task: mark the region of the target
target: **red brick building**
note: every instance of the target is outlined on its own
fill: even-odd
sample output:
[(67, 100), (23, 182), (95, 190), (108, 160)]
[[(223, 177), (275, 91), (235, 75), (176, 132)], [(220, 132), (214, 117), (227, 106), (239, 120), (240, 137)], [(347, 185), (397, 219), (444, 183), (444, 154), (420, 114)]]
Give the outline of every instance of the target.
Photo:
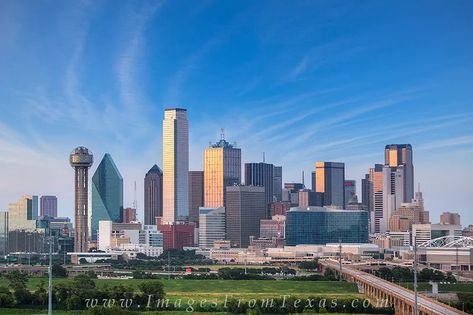
[(181, 249), (184, 247), (191, 247), (195, 245), (194, 239), (194, 235), (195, 225), (192, 223), (188, 224), (163, 224), (158, 225), (158, 229), (163, 235), (163, 246), (164, 250), (169, 249)]

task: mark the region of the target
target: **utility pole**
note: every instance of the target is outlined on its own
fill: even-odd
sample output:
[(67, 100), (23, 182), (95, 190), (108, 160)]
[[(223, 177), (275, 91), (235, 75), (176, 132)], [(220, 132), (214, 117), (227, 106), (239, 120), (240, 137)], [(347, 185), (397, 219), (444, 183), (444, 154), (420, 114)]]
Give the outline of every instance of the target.
[(51, 230), (49, 226), (49, 229), (49, 255), (49, 261), (48, 274), (49, 278), (48, 289), (48, 315), (52, 315), (52, 246), (53, 240), (51, 234)]
[(169, 281), (171, 277), (170, 272), (170, 251), (168, 248), (168, 279)]
[(342, 281), (342, 248), (341, 239), (339, 239), (339, 281)]
[(417, 289), (417, 250), (416, 237), (414, 234), (414, 315), (418, 315), (418, 307), (417, 300), (418, 296)]

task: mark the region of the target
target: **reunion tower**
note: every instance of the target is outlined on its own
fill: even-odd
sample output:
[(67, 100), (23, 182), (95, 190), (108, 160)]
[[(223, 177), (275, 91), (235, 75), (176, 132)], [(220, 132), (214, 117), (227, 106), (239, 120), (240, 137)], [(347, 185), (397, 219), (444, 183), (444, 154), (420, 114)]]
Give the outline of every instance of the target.
[(93, 154), (86, 148), (81, 146), (74, 149), (70, 155), (70, 163), (75, 171), (75, 235), (74, 252), (88, 252), (88, 173), (88, 169), (93, 165)]

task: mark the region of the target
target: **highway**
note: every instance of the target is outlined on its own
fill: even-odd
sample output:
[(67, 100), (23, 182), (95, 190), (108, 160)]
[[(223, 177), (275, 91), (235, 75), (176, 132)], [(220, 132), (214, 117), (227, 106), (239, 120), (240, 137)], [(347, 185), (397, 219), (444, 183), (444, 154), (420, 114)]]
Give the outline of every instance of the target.
[[(394, 294), (402, 299), (411, 303), (414, 305), (414, 292), (392, 283), (362, 271), (350, 269), (347, 265), (342, 265), (342, 272), (352, 276), (356, 279), (362, 280), (388, 293)], [(430, 313), (442, 315), (446, 315), (467, 314), (465, 313), (443, 304), (432, 299), (424, 297), (418, 293), (418, 303), (419, 309), (422, 307)], [(326, 260), (321, 263), (339, 272), (339, 263), (332, 260)]]

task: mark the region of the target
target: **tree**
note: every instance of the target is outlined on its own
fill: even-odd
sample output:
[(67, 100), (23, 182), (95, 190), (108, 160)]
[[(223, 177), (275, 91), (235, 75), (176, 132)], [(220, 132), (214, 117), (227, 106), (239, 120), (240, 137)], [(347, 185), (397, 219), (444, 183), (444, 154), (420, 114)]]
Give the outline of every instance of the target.
[(324, 273), (324, 276), (327, 281), (332, 281), (337, 280), (337, 278), (335, 272), (331, 269), (327, 268)]
[(298, 266), (300, 269), (311, 270), (318, 270), (318, 260), (316, 257), (316, 259), (309, 261), (304, 261), (299, 263)]
[(68, 273), (66, 269), (62, 266), (58, 264), (53, 264), (52, 269), (52, 273), (53, 277), (63, 278), (67, 277)]
[(0, 287), (0, 307), (2, 308), (6, 308), (13, 307), (15, 303), (14, 298), (12, 294), (9, 289), (4, 287)]
[(137, 299), (137, 304), (146, 304), (150, 295), (152, 296), (152, 300), (163, 299), (165, 295), (163, 284), (159, 281), (153, 280), (155, 281), (149, 281), (143, 282), (138, 285), (138, 287), (141, 292), (141, 294), (137, 294), (135, 297), (136, 301)]

